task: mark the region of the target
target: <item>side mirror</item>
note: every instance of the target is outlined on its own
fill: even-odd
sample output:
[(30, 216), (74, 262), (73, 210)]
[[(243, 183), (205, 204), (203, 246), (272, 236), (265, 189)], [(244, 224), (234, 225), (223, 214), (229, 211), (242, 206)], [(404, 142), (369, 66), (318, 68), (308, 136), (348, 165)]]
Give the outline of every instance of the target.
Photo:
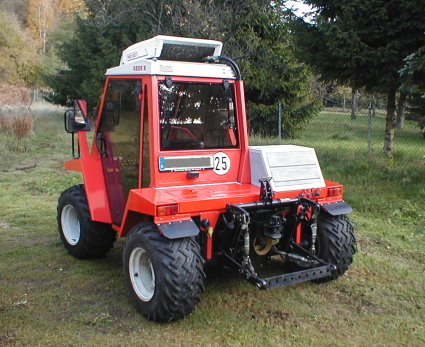
[(90, 124), (87, 114), (87, 102), (84, 100), (74, 100), (74, 108), (69, 110), (65, 111), (64, 116), (64, 122), (65, 130), (69, 133), (74, 133), (80, 131), (91, 131)]

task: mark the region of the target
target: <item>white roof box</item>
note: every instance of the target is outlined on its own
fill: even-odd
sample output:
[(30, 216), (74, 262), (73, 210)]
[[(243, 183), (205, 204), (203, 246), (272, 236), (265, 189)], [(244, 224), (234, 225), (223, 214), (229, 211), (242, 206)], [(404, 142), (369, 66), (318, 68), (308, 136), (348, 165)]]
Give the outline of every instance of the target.
[(221, 54), (222, 44), (220, 41), (169, 36), (158, 35), (152, 38), (132, 45), (123, 51), (121, 58), (120, 65), (125, 65), (140, 59), (151, 59), (156, 58), (162, 60), (184, 61), (191, 62), (201, 62), (205, 57), (212, 56), (217, 56)]

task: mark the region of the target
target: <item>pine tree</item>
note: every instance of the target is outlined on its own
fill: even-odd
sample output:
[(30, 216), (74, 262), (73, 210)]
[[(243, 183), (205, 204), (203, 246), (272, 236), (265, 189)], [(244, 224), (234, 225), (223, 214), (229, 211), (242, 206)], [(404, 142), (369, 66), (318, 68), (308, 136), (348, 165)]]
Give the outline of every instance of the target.
[(297, 63), (294, 57), (292, 44), (286, 23), (287, 18), (281, 1), (270, 2), (263, 0), (232, 1), (222, 0), (209, 1), (193, 0), (148, 0), (86, 0), (88, 14), (87, 18), (79, 18), (77, 31), (73, 39), (62, 46), (62, 58), (70, 68), (50, 77), (50, 84), (55, 91), (55, 101), (63, 103), (68, 98), (85, 98), (93, 103), (97, 103), (104, 78), (104, 72), (108, 67), (117, 65), (122, 50), (132, 43), (160, 34), (217, 39), (224, 42), (224, 54), (233, 57), (243, 57), (238, 59), (245, 81), (250, 118), (250, 125), (253, 132), (265, 135), (277, 135), (277, 103), (284, 103), (286, 135), (292, 136), (296, 128), (317, 112), (318, 106), (312, 97), (308, 82), (309, 75), (306, 66)]
[(300, 56), (320, 72), (324, 80), (335, 80), (343, 84), (347, 84), (357, 89), (364, 87), (368, 90), (387, 94), (387, 112), (383, 151), (389, 155), (393, 152), (395, 125), (396, 95), (401, 83), (398, 71), (402, 68), (404, 58), (412, 53), (425, 44), (425, 7), (422, 0), (305, 0), (305, 2), (313, 6), (316, 10), (313, 23), (299, 22), (297, 28), (298, 46), (301, 51)]

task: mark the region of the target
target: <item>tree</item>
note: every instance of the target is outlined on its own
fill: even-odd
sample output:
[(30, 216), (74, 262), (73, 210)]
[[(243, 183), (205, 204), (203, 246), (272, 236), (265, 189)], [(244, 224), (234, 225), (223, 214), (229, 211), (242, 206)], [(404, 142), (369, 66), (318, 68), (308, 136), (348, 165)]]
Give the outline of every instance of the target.
[(55, 10), (56, 11), (61, 15), (66, 17), (70, 17), (71, 16), (75, 13), (81, 12), (85, 7), (84, 0), (54, 0), (54, 4)]
[(403, 82), (402, 85), (402, 91), (406, 96), (408, 104), (407, 111), (411, 119), (417, 120), (419, 125), (425, 137), (425, 45), (416, 52), (406, 58), (404, 67), (399, 71)]
[(403, 59), (425, 44), (425, 8), (422, 0), (305, 0), (305, 2), (314, 7), (315, 14), (312, 24), (300, 19), (295, 27), (297, 34), (297, 40), (303, 59), (320, 72), (324, 80), (335, 80), (343, 84), (347, 84), (356, 89), (364, 87), (368, 91), (385, 93), (387, 97), (387, 111), (383, 151), (390, 156), (393, 150), (395, 123), (396, 95), (401, 83), (398, 71), (403, 67)]
[(133, 43), (146, 38), (149, 31), (146, 22), (140, 20), (143, 16), (143, 8), (136, 8), (137, 3), (129, 0), (114, 1), (110, 0), (86, 0), (87, 16), (83, 18), (77, 14), (76, 21), (77, 28), (72, 39), (61, 44), (58, 54), (67, 65), (67, 69), (61, 69), (47, 77), (47, 81), (55, 93), (50, 97), (50, 101), (61, 104), (65, 104), (67, 99), (86, 98), (91, 104), (95, 105), (101, 92), (103, 83), (105, 70), (109, 67), (118, 65), (122, 50)]
[(28, 0), (0, 0), (0, 8), (6, 12), (11, 14), (16, 17), (22, 26), (26, 26), (27, 22)]
[(27, 20), (29, 29), (33, 36), (37, 41), (41, 50), (42, 54), (46, 54), (46, 48), (48, 36), (54, 25), (55, 15), (53, 5), (53, 0), (28, 0), (28, 16)]
[(30, 37), (21, 27), (19, 21), (15, 16), (0, 10), (0, 83), (3, 84), (21, 86), (30, 86), (36, 84), (38, 80), (39, 63), (35, 48)]
[(50, 84), (55, 91), (54, 102), (64, 103), (68, 95), (72, 98), (84, 97), (95, 104), (100, 93), (106, 68), (117, 65), (122, 50), (131, 44), (158, 34), (162, 34), (216, 39), (224, 42), (224, 54), (237, 58), (245, 79), (251, 129), (256, 132), (266, 135), (277, 134), (277, 103), (284, 103), (285, 126), (287, 135), (293, 135), (293, 130), (314, 114), (318, 109), (309, 87), (309, 74), (306, 66), (298, 63), (294, 58), (292, 42), (286, 21), (288, 17), (284, 9), (282, 0), (271, 3), (265, 0), (208, 0), (155, 0), (151, 1), (139, 0), (86, 0), (88, 16), (77, 20), (78, 27), (74, 37), (61, 47), (61, 57), (68, 64), (68, 69), (63, 69), (50, 78)]
[(82, 0), (28, 0), (27, 15), (27, 22), (28, 28), (39, 45), (40, 50), (43, 55), (46, 55), (48, 48), (48, 43), (50, 40), (54, 31), (63, 19), (72, 15), (76, 11), (80, 11), (84, 6)]
[(269, 11), (253, 11), (250, 16), (245, 16), (245, 20), (238, 30), (235, 38), (243, 48), (238, 54), (245, 54), (246, 59), (241, 59), (240, 64), (246, 83), (246, 92), (251, 133), (267, 136), (276, 136), (278, 132), (278, 103), (282, 104), (283, 132), (284, 137), (295, 137), (297, 130), (302, 128), (309, 119), (318, 112), (320, 104), (310, 85), (310, 73), (306, 66), (295, 59), (292, 38), (288, 29), (287, 20), (289, 20), (287, 13), (281, 9), (274, 8)]

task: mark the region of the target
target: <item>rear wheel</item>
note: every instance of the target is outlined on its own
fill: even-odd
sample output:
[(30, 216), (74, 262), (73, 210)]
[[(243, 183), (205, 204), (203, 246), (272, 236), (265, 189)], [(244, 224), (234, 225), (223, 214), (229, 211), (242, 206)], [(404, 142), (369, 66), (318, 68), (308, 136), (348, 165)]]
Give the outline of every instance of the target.
[(109, 225), (91, 221), (89, 211), (88, 205), (83, 185), (76, 185), (64, 191), (59, 198), (57, 210), (57, 215), (58, 227), (61, 239), (69, 253), (78, 258), (87, 259), (103, 257), (111, 249), (116, 238), (116, 234)]
[(336, 268), (331, 277), (324, 278), (316, 281), (322, 282), (335, 279), (344, 274), (353, 260), (353, 256), (356, 251), (356, 242), (354, 234), (354, 230), (347, 216), (346, 215), (334, 216), (324, 214), (320, 214), (318, 219), (317, 240), (317, 253), (318, 257), (326, 262), (335, 266)]
[(205, 276), (203, 269), (203, 260), (200, 254), (199, 244), (192, 238), (168, 239), (161, 235), (152, 223), (144, 222), (135, 226), (130, 232), (124, 244), (123, 263), (126, 284), (137, 309), (150, 320), (158, 322), (168, 322), (182, 318), (190, 313), (199, 301), (204, 288), (203, 284)]

